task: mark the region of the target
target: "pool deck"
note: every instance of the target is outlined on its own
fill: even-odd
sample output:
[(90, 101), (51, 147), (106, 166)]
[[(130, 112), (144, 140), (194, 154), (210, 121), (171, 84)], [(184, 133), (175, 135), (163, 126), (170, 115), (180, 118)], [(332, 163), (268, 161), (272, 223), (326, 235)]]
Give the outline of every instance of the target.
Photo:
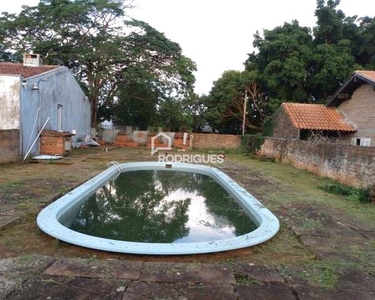
[[(335, 207), (320, 200), (346, 201), (319, 191), (314, 194), (299, 189), (289, 181), (284, 181), (266, 170), (270, 165), (265, 163), (264, 171), (257, 161), (246, 163), (231, 155), (221, 169), (253, 194), (281, 220), (282, 231), (273, 239), (261, 246), (217, 254), (199, 256), (163, 257), (113, 255), (60, 243), (37, 231), (35, 224), (35, 216), (42, 206), (106, 168), (106, 161), (115, 160), (127, 162), (149, 159), (148, 151), (116, 149), (106, 152), (100, 149), (80, 151), (56, 164), (34, 164), (1, 166), (0, 182), (0, 299), (219, 299), (293, 299), (297, 300), (312, 299), (375, 299), (375, 226), (354, 214), (357, 210), (364, 214), (374, 215), (374, 204), (367, 204), (365, 209), (348, 203), (341, 207)], [(297, 175), (295, 181), (304, 180), (315, 183), (320, 182), (315, 176), (276, 164), (288, 177)], [(31, 241), (18, 240), (13, 236), (26, 229), (24, 239), (30, 236)], [(314, 202), (315, 196), (323, 198)], [(311, 197), (303, 202), (302, 197)], [(351, 205), (354, 212), (350, 212)]]

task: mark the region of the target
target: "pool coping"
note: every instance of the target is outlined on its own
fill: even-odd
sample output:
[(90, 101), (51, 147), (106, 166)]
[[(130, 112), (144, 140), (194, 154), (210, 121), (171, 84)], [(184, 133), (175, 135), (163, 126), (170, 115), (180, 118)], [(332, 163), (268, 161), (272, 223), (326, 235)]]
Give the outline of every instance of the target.
[[(55, 238), (62, 241), (84, 247), (94, 249), (113, 252), (135, 254), (158, 255), (179, 255), (209, 253), (225, 251), (248, 247), (256, 245), (271, 239), (278, 231), (280, 227), (279, 222), (275, 215), (271, 212), (253, 196), (227, 175), (218, 169), (203, 165), (179, 163), (171, 163), (171, 168), (166, 168), (166, 163), (156, 162), (138, 162), (134, 163), (129, 163), (115, 164), (52, 203), (41, 211), (37, 218), (37, 224), (42, 231)], [(108, 181), (119, 174), (119, 172), (134, 171), (137, 170), (166, 170), (192, 172), (210, 176), (232, 195), (237, 199), (246, 212), (259, 227), (255, 230), (251, 232), (240, 236), (227, 239), (212, 241), (192, 243), (146, 243), (122, 241), (96, 237), (80, 233), (72, 230), (64, 226), (58, 221), (62, 215), (80, 203)]]

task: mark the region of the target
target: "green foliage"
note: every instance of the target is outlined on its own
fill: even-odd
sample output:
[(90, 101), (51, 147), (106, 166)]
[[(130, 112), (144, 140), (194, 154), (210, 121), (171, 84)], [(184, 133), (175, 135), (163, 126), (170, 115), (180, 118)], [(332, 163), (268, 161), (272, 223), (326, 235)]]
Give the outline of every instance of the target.
[(345, 196), (347, 200), (355, 202), (363, 203), (367, 203), (370, 202), (370, 190), (368, 189), (364, 189), (356, 188), (343, 184), (337, 183), (333, 183), (335, 184), (330, 184), (320, 185), (319, 188), (329, 193), (341, 195)]
[(201, 132), (201, 127), (207, 124), (206, 115), (207, 109), (206, 104), (207, 100), (207, 96), (205, 95), (199, 96), (198, 94), (192, 93), (190, 96), (183, 100), (182, 103), (185, 112), (190, 114), (192, 118), (192, 128), (193, 132)]
[(224, 72), (220, 78), (216, 81), (205, 101), (205, 105), (208, 107), (205, 115), (208, 122), (212, 128), (217, 129), (223, 133), (232, 133), (237, 134), (242, 131), (242, 127), (244, 111), (244, 99), (246, 90), (248, 100), (246, 110), (245, 126), (246, 131), (255, 132), (260, 131), (263, 120), (268, 115), (268, 107), (264, 100), (264, 96), (261, 92), (260, 84), (257, 71), (236, 71), (233, 70)]
[(291, 24), (287, 23), (272, 30), (264, 30), (264, 37), (258, 33), (254, 35), (255, 40), (253, 44), (260, 52), (250, 54), (248, 59), (245, 64), (248, 70), (258, 70), (261, 78), (267, 90), (269, 97), (273, 99), (279, 99), (300, 102), (306, 101), (309, 97), (309, 94), (305, 87), (305, 83), (309, 74), (308, 70), (311, 64), (311, 58), (313, 51), (313, 43), (309, 28), (305, 27), (300, 27), (298, 21), (293, 21)]
[(157, 125), (168, 128), (171, 131), (177, 132), (178, 131), (190, 131), (193, 125), (193, 117), (191, 113), (183, 108), (181, 102), (171, 100), (167, 100), (161, 104), (160, 108), (157, 114)]
[[(268, 116), (273, 114), (280, 106), (282, 102), (317, 103), (325, 103), (329, 98), (351, 75), (355, 69), (375, 69), (375, 18), (357, 18), (357, 16), (348, 17), (338, 8), (341, 0), (318, 0), (315, 15), (317, 19), (317, 25), (312, 29), (300, 26), (297, 20), (278, 26), (271, 30), (264, 30), (262, 34), (258, 32), (254, 35), (253, 46), (257, 49), (247, 57), (244, 74), (254, 75), (252, 81), (257, 83), (256, 101), (249, 107), (247, 118), (254, 125), (259, 128), (265, 125)], [(240, 71), (226, 71), (215, 84), (208, 96), (208, 118), (211, 125), (223, 132), (239, 133), (242, 123), (240, 119), (241, 112), (237, 105), (238, 99), (244, 96), (245, 85), (241, 80)]]
[(260, 149), (265, 140), (265, 137), (260, 135), (243, 135), (241, 139), (241, 147), (243, 150), (243, 152), (251, 155), (255, 155)]

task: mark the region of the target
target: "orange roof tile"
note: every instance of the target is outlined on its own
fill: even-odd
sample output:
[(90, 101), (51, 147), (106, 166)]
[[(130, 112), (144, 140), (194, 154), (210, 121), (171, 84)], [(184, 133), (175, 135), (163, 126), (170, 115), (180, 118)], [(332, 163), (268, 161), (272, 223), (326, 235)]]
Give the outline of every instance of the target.
[(367, 78), (368, 79), (374, 82), (375, 82), (375, 71), (365, 70), (356, 70), (355, 73), (356, 74), (360, 75)]
[(23, 66), (23, 64), (17, 63), (0, 63), (0, 75), (21, 75), (25, 78), (31, 77), (37, 75), (47, 72), (60, 67), (60, 66), (45, 65), (38, 67)]
[(334, 108), (329, 107), (319, 104), (310, 104), (288, 103), (283, 103), (282, 106), (288, 115), (291, 121), (295, 127), (300, 129), (321, 130), (341, 131), (354, 132), (357, 130), (354, 127), (345, 121), (343, 116)]

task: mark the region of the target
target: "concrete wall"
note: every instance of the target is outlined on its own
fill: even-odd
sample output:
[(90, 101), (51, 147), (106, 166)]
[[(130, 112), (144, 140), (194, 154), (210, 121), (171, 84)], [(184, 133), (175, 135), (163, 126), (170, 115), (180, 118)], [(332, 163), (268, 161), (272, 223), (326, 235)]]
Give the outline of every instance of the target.
[(345, 135), (344, 139), (349, 140), (354, 137), (363, 138), (371, 138), (371, 146), (374, 147), (375, 145), (375, 91), (373, 86), (369, 84), (363, 84), (354, 92), (351, 99), (343, 102), (338, 108), (338, 110), (346, 115), (350, 120), (353, 123), (357, 126), (358, 130), (356, 133)]
[(306, 141), (291, 141), (280, 139), (267, 138), (261, 148), (258, 154), (275, 158), (285, 164), (289, 164), (301, 169), (305, 169), (318, 175), (331, 178), (337, 180), (346, 184), (361, 187), (366, 187), (375, 184), (375, 148), (371, 147), (364, 147), (339, 144), (319, 144), (313, 145)]
[(20, 129), (20, 76), (0, 76), (0, 130), (5, 130)]
[(217, 134), (206, 134), (192, 133), (193, 139), (192, 145), (193, 149), (239, 149), (241, 146), (241, 136), (237, 135)]
[[(58, 105), (62, 105), (62, 130), (71, 132), (72, 130), (76, 130), (77, 135), (71, 138), (74, 143), (79, 137), (90, 134), (90, 104), (85, 95), (73, 76), (67, 68), (62, 67), (52, 71), (36, 76), (27, 79), (27, 87), (21, 89), (21, 129), (23, 142), (22, 147), (23, 154), (27, 153), (28, 147), (36, 137), (42, 126), (48, 117), (51, 117), (44, 130), (58, 130)], [(36, 153), (40, 150), (37, 142), (30, 153)], [(34, 84), (38, 86), (40, 90), (32, 90)], [(37, 126), (32, 132), (35, 121)], [(40, 107), (40, 111), (38, 115), (38, 107)]]
[(18, 129), (15, 129), (11, 130), (0, 130), (0, 164), (15, 162), (19, 160), (20, 154), (19, 156), (20, 140), (19, 131)]
[(274, 116), (272, 121), (274, 125), (273, 136), (274, 137), (278, 138), (293, 139), (299, 139), (300, 132), (298, 128), (294, 127), (294, 126), (290, 120), (290, 119), (285, 110), (281, 107), (280, 108)]
[(19, 160), (20, 152), (20, 138), (19, 134), (20, 124), (20, 76), (4, 76), (0, 76), (0, 164), (15, 162)]

